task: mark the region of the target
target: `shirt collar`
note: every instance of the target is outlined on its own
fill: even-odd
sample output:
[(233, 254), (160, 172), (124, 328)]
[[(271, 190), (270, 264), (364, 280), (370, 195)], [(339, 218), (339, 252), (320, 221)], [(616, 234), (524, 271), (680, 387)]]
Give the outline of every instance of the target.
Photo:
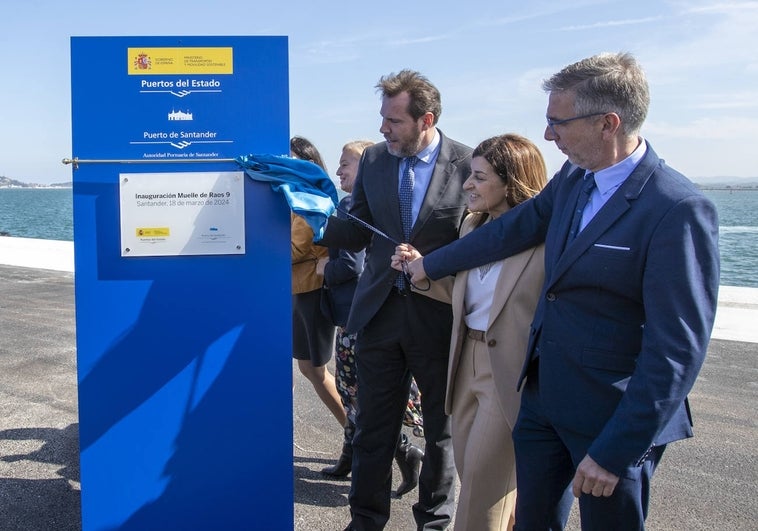
[(433, 138), (430, 144), (425, 148), (419, 152), (416, 156), (422, 163), (428, 164), (436, 153), (439, 148), (441, 138), (439, 133), (435, 126), (435, 133)]
[(631, 154), (621, 161), (609, 167), (594, 173), (594, 177), (597, 188), (601, 195), (605, 195), (619, 187), (628, 177), (636, 167), (645, 155), (647, 148), (645, 140), (640, 137), (640, 141), (638, 146)]

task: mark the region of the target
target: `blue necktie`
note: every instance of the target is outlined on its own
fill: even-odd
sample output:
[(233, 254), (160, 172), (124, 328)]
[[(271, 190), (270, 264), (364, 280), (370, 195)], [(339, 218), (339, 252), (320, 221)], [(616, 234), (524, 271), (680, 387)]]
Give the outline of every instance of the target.
[(399, 197), (400, 211), (405, 241), (409, 240), (413, 222), (412, 206), (413, 204), (413, 190), (415, 178), (414, 168), (419, 159), (415, 156), (405, 158), (406, 164), (405, 169), (402, 176), (399, 191)]
[(583, 212), (587, 204), (592, 192), (596, 185), (593, 173), (590, 173), (585, 176), (573, 216), (569, 232), (567, 239), (567, 243), (571, 242), (577, 235), (580, 231), (580, 229)]
[[(413, 200), (413, 190), (415, 178), (414, 168), (419, 159), (415, 156), (410, 156), (405, 159), (405, 168), (401, 180), (399, 190), (399, 199), (400, 213), (404, 236), (405, 243), (410, 239), (410, 235), (413, 224), (413, 214), (412, 210)], [(395, 286), (402, 290), (406, 290), (406, 280), (402, 273), (399, 273), (395, 282)]]

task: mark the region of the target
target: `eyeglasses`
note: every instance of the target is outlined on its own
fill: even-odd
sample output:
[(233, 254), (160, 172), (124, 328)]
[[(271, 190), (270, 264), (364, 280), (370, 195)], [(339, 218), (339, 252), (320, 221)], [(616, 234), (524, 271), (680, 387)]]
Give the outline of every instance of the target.
[(546, 117), (547, 124), (554, 136), (558, 136), (558, 135), (554, 128), (557, 125), (561, 125), (573, 121), (587, 118), (597, 116), (608, 114), (607, 112), (596, 112), (593, 113), (582, 115), (560, 120), (553, 120)]

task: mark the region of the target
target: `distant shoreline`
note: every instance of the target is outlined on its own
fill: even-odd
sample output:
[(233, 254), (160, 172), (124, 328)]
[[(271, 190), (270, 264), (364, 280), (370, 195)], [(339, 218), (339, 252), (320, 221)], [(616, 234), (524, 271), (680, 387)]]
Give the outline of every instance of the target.
[(720, 186), (702, 186), (698, 186), (700, 190), (713, 191), (728, 191), (733, 192), (754, 191), (758, 191), (758, 187), (752, 188), (742, 187)]
[(0, 185), (0, 189), (31, 189), (35, 190), (44, 189), (72, 189), (73, 187), (71, 183), (66, 185), (40, 185), (18, 186), (6, 186)]

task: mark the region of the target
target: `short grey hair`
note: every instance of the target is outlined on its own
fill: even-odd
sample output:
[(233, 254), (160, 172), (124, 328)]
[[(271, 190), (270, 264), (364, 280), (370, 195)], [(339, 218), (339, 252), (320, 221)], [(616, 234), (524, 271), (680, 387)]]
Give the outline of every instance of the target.
[(614, 112), (620, 117), (622, 132), (629, 137), (637, 135), (647, 115), (650, 101), (648, 84), (643, 69), (630, 53), (602, 53), (582, 60), (568, 66), (544, 81), (542, 87), (546, 92), (565, 91), (574, 91), (575, 95), (574, 111), (579, 115), (604, 112)]

